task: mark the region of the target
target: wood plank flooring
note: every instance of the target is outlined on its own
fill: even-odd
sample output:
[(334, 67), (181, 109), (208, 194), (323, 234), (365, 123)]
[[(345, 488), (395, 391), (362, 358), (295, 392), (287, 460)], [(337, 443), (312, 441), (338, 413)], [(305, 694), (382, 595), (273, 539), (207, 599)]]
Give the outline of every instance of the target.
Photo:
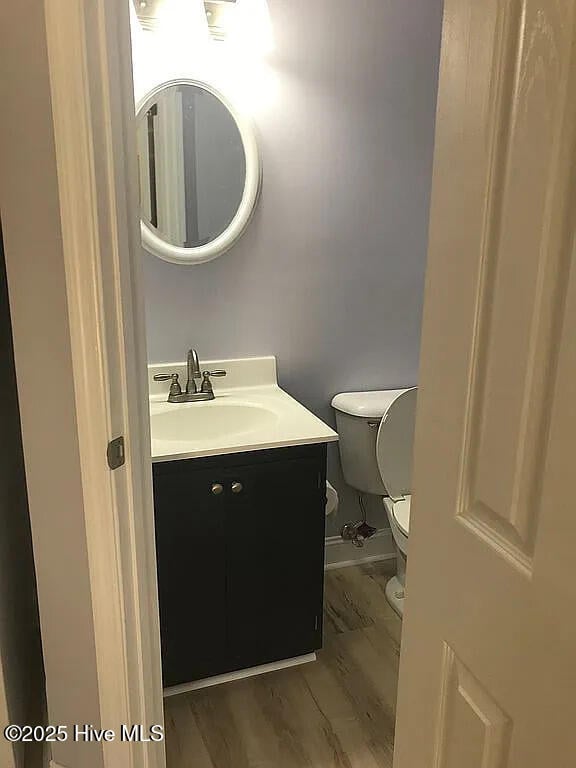
[(165, 699), (167, 768), (391, 768), (392, 762), (401, 621), (385, 600), (385, 584), (393, 574), (391, 563), (384, 562), (328, 571), (326, 575), (324, 645), (316, 662)]

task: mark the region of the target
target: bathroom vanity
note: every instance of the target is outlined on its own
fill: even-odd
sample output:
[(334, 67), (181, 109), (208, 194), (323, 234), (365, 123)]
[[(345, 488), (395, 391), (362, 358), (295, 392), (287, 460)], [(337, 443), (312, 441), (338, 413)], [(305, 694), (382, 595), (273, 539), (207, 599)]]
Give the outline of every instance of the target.
[(337, 439), (337, 434), (277, 386), (274, 357), (248, 360), (209, 362), (204, 366), (227, 370), (227, 376), (214, 384), (214, 401), (182, 404), (166, 403), (168, 384), (154, 382), (152, 377), (179, 371), (184, 377), (182, 366), (151, 366), (151, 422), (158, 575), (164, 687), (168, 689), (210, 684), (215, 677), (272, 664), (282, 665), (308, 659), (321, 646), (326, 489), (326, 443)]

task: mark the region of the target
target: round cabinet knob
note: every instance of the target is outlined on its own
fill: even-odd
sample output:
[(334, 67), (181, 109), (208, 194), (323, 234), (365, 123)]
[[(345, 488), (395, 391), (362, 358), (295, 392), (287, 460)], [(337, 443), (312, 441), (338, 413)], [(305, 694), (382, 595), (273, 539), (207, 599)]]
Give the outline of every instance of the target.
[(243, 490), (243, 485), (239, 482), (233, 482), (231, 486), (231, 489), (234, 494), (238, 494), (242, 492)]
[(212, 486), (211, 490), (214, 495), (219, 495), (223, 492), (224, 488), (222, 484), (218, 483), (214, 483)]

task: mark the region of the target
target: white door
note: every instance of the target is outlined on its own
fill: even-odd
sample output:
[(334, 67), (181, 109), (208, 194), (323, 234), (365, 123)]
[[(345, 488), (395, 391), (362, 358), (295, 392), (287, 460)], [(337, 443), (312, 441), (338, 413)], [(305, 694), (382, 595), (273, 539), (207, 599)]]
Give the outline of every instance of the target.
[(573, 255), (576, 224), (576, 1), (570, 0), (446, 0), (443, 35), (428, 269), (416, 441), (414, 510), (411, 524), (395, 760), (395, 768), (566, 768), (576, 765), (576, 262)]

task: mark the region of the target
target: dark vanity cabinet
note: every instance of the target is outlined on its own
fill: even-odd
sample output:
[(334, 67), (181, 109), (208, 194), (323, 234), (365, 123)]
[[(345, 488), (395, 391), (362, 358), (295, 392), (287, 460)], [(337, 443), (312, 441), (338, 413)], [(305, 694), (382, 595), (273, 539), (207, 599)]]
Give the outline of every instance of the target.
[(157, 463), (153, 465), (158, 574), (164, 687), (168, 687), (216, 675), (307, 654), (321, 647), (322, 621), (326, 472), (326, 445), (319, 444), (228, 455)]

